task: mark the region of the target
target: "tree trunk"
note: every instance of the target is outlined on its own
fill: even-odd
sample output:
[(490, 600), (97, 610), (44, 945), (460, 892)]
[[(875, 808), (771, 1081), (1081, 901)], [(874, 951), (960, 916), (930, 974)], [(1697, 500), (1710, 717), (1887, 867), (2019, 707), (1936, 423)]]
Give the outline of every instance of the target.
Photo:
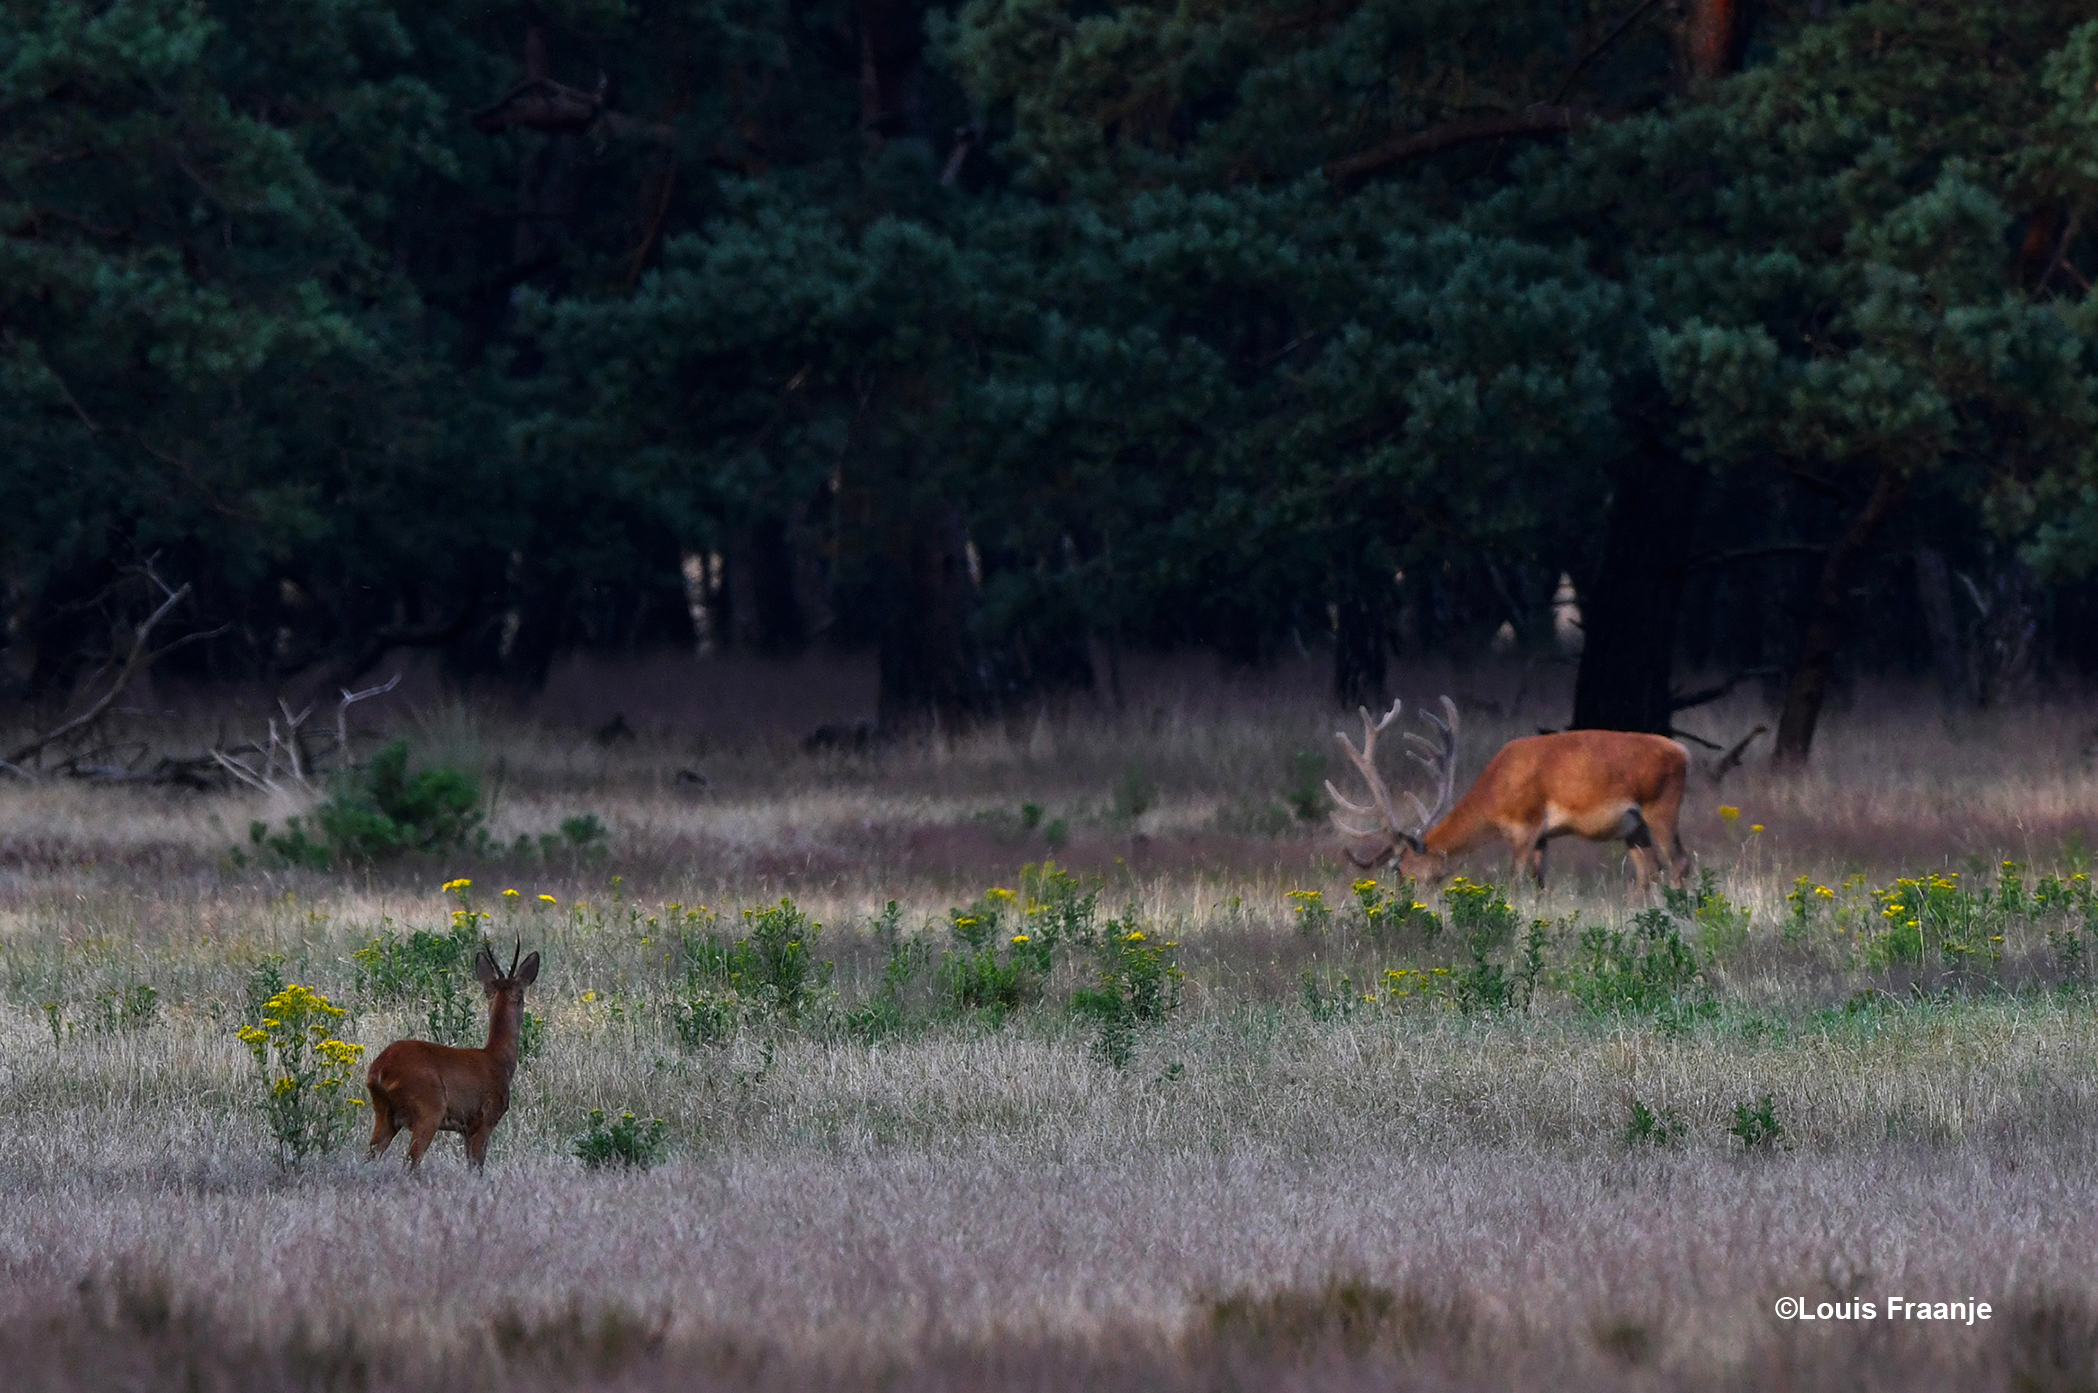
[(1383, 706), (1387, 698), (1387, 612), (1384, 600), (1391, 587), (1390, 572), (1343, 562), (1337, 585), (1334, 666), (1334, 694), (1343, 709), (1359, 706)]
[(1898, 465), (1884, 466), (1863, 509), (1827, 554), (1814, 593), (1800, 659), (1789, 678), (1773, 754), (1774, 765), (1797, 766), (1806, 761), (1833, 671), (1833, 660), (1841, 638), (1844, 599), (1851, 569), (1897, 504), (1907, 481)]
[(1949, 568), (1942, 554), (1933, 548), (1919, 545), (1912, 554), (1919, 605), (1923, 616), (1929, 645), (1933, 677), (1941, 699), (1949, 708), (1973, 705), (1973, 687), (1955, 613)]
[(960, 725), (989, 711), (992, 699), (971, 626), (977, 597), (967, 554), (967, 536), (957, 511), (932, 503), (917, 511), (881, 563), (880, 592), (884, 596), (879, 655), (878, 718), (883, 729), (908, 729), (935, 717), (951, 725)]
[(764, 516), (739, 533), (727, 562), (731, 637), (736, 645), (766, 656), (793, 656), (806, 645), (807, 631), (797, 593), (794, 556), (785, 522), (777, 516)]
[(1575, 693), (1572, 728), (1641, 731), (1667, 735), (1672, 729), (1671, 682), (1678, 614), (1690, 553), (1691, 536), (1704, 472), (1651, 436), (1641, 444), (1619, 477), (1607, 514), (1603, 558), (1595, 583), (1585, 594), (1582, 610), (1583, 643)]

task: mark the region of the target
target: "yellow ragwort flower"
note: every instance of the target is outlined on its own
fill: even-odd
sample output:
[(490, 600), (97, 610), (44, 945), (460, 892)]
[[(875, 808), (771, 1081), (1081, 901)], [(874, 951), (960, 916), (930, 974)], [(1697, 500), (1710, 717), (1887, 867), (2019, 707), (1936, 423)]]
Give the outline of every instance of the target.
[(550, 905), (554, 905), (558, 903), (556, 899), (553, 895), (543, 893), (537, 896), (538, 901)]
[(1728, 805), (1720, 805), (1717, 810), (1721, 819), (1730, 825), (1740, 818), (1740, 810), (1738, 806)]

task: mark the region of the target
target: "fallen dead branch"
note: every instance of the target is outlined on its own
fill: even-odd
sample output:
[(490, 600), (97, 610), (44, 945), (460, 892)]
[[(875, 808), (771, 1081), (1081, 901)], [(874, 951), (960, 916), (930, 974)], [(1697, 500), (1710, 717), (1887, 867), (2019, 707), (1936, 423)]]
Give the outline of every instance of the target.
[(151, 634), (166, 616), (193, 592), (188, 583), (169, 593), (157, 609), (135, 629), (131, 648), (110, 687), (82, 713), (14, 748), (0, 762), (7, 770), (27, 778), (37, 777), (27, 763), (58, 741), (81, 736), (94, 727), (132, 682), (161, 658), (181, 648), (228, 632), (230, 625), (191, 634), (156, 649), (150, 647)]

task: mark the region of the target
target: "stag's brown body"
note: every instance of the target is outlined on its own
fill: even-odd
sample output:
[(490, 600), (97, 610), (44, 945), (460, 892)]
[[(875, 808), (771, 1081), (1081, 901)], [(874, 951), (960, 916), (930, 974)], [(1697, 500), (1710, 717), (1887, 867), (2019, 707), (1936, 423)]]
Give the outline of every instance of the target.
[(438, 1130), (461, 1133), (470, 1163), (483, 1166), (490, 1135), (508, 1110), (512, 1078), (519, 1058), (525, 987), (536, 979), (540, 958), (536, 952), (505, 974), (485, 945), (475, 957), (475, 971), (487, 995), (490, 1014), (488, 1044), (477, 1050), (412, 1039), (397, 1041), (380, 1052), (367, 1071), (366, 1084), (374, 1116), (370, 1156), (375, 1158), (385, 1153), (398, 1131), (409, 1131), (408, 1163), (416, 1168)]
[(1663, 861), (1678, 885), (1687, 876), (1688, 860), (1677, 831), (1688, 765), (1687, 754), (1673, 741), (1657, 735), (1609, 731), (1570, 731), (1515, 739), (1497, 752), (1472, 786), (1439, 822), (1422, 834), (1423, 855), (1448, 858), (1495, 837), (1509, 843), (1518, 870), (1527, 870), (1543, 884), (1546, 846), (1552, 838), (1571, 835), (1594, 841), (1626, 840), (1634, 855), (1643, 886)]
[(1367, 860), (1349, 853), (1358, 865), (1371, 866), (1396, 856), (1402, 873), (1430, 885), (1447, 876), (1450, 858), (1494, 837), (1509, 843), (1518, 872), (1526, 870), (1543, 884), (1547, 843), (1568, 834), (1595, 841), (1624, 840), (1631, 850), (1642, 891), (1657, 870), (1668, 870), (1677, 886), (1686, 880), (1690, 863), (1677, 831), (1688, 766), (1687, 754), (1674, 741), (1652, 734), (1587, 730), (1518, 738), (1498, 751), (1462, 799), (1454, 798), (1457, 712), (1445, 696), (1446, 721), (1425, 716), (1442, 733), (1439, 745), (1409, 733), (1408, 738), (1430, 754), (1412, 756), (1437, 776), (1441, 790), (1433, 810), (1419, 803), (1420, 825), (1402, 829), (1374, 762), (1376, 737), (1399, 715), (1399, 704), (1376, 723), (1363, 711), (1365, 739), (1359, 752), (1341, 735), (1350, 757), (1369, 785), (1374, 805), (1353, 804), (1328, 785), (1340, 807), (1358, 817), (1379, 816), (1382, 829), (1349, 825), (1335, 812), (1335, 823), (1351, 836), (1386, 835), (1389, 845)]

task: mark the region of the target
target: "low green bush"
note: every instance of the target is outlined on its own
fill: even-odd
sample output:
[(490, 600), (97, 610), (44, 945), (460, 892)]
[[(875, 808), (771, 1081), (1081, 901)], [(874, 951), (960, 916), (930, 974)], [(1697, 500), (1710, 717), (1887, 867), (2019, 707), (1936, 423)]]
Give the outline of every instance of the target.
[(649, 1169), (662, 1161), (667, 1153), (667, 1124), (661, 1117), (639, 1120), (630, 1110), (608, 1125), (604, 1109), (593, 1109), (589, 1115), (587, 1128), (571, 1142), (571, 1152), (589, 1168)]
[(1184, 974), (1177, 962), (1178, 942), (1155, 936), (1138, 927), (1133, 909), (1119, 922), (1111, 921), (1094, 950), (1095, 986), (1074, 992), (1071, 1005), (1075, 1013), (1092, 1021), (1097, 1031), (1093, 1047), (1094, 1055), (1118, 1070), (1127, 1067), (1134, 1057), (1136, 1031), (1140, 1026), (1160, 1024), (1179, 1004)]

